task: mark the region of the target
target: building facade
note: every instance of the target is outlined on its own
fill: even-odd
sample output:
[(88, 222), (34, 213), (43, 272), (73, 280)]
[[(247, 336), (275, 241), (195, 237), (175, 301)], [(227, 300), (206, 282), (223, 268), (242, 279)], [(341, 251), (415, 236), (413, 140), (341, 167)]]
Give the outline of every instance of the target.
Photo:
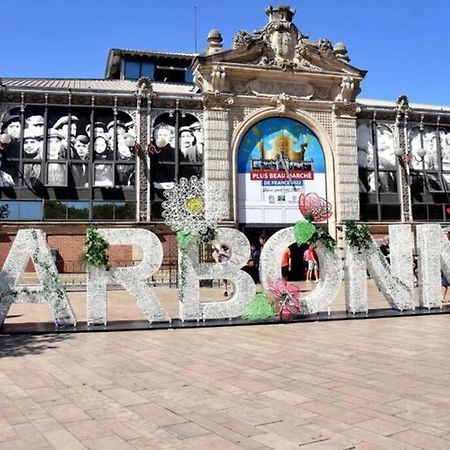
[[(338, 238), (342, 224), (350, 218), (368, 223), (374, 232), (384, 233), (389, 223), (447, 222), (450, 215), (450, 109), (410, 104), (405, 96), (391, 102), (362, 100), (358, 96), (366, 72), (351, 65), (346, 45), (324, 39), (312, 40), (292, 22), (296, 11), (286, 6), (266, 8), (267, 25), (252, 34), (241, 30), (234, 38), (230, 49), (224, 48), (219, 30), (209, 32), (206, 50), (200, 54), (164, 53), (114, 49), (109, 52), (104, 80), (2, 78), (0, 102), (1, 131), (12, 139), (1, 147), (0, 181), (2, 226), (1, 259), (5, 258), (18, 227), (43, 228), (52, 247), (58, 252), (60, 271), (75, 269), (86, 227), (93, 223), (102, 226), (142, 226), (160, 234), (168, 258), (176, 261), (175, 241), (161, 220), (163, 193), (181, 178), (196, 175), (221, 194), (222, 225), (241, 228), (254, 240), (258, 233), (290, 226), (308, 212)], [(121, 249), (116, 258), (124, 261), (139, 258), (129, 249)]]

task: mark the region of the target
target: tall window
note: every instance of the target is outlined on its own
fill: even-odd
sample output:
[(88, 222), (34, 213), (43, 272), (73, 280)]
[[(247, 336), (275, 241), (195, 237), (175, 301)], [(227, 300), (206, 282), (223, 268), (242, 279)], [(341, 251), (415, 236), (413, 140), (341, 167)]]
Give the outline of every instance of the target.
[[(450, 206), (450, 130), (445, 127), (421, 124), (412, 127), (409, 131), (409, 142), (412, 158), (410, 163), (411, 183), (411, 189), (413, 216), (415, 220), (432, 221), (449, 221), (450, 215), (447, 210)], [(423, 157), (419, 156), (424, 153)]]
[(1, 155), (0, 180), (0, 208), (4, 209), (3, 220), (135, 220), (135, 158), (125, 144), (124, 133), (134, 133), (134, 121), (127, 111), (118, 111), (115, 115), (111, 108), (26, 105), (23, 112), (18, 108), (11, 108), (1, 119), (1, 129), (12, 136), (12, 141)]
[(201, 178), (203, 171), (203, 145), (204, 141), (202, 125), (195, 115), (178, 110), (162, 113), (155, 118), (153, 125), (152, 142), (156, 150), (151, 157), (151, 184), (152, 218), (157, 220), (161, 218), (161, 204), (165, 199), (163, 194), (164, 190), (171, 189), (176, 181), (183, 177), (188, 178), (194, 175)]
[[(450, 220), (450, 128), (428, 124), (410, 123), (407, 128), (407, 146), (409, 177), (408, 181), (411, 195), (412, 211), (413, 219), (417, 221), (436, 221), (441, 222)], [(357, 127), (357, 136), (360, 192), (361, 219), (371, 221), (393, 221), (400, 220), (400, 198), (398, 186), (399, 166), (394, 153), (394, 122), (379, 123), (367, 120), (359, 120)]]
[(371, 221), (395, 221), (400, 220), (401, 211), (398, 187), (398, 177), (396, 157), (394, 151), (394, 123), (378, 123), (366, 120), (357, 122), (357, 142), (359, 174), (361, 219)]

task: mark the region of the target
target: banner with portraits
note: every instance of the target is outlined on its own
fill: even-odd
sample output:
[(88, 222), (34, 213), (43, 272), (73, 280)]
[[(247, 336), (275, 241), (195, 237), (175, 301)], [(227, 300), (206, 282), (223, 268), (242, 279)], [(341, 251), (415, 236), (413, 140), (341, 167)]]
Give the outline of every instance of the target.
[(0, 184), (4, 187), (15, 187), (20, 184), (33, 190), (36, 186), (77, 188), (102, 187), (119, 187), (134, 186), (135, 166), (135, 157), (125, 143), (124, 136), (127, 132), (135, 136), (135, 125), (132, 115), (125, 111), (118, 111), (115, 116), (112, 108), (101, 108), (50, 106), (33, 106), (29, 105), (22, 114), (19, 107), (12, 108), (1, 116), (1, 131), (10, 135), (13, 139), (3, 154), (1, 163)]
[[(163, 191), (174, 187), (174, 182), (183, 177), (190, 178), (193, 174), (201, 178), (203, 171), (203, 158), (204, 144), (203, 129), (200, 119), (192, 113), (176, 110), (169, 112), (162, 112), (155, 117), (152, 125), (151, 141), (152, 149), (150, 153), (151, 163), (151, 173), (152, 201), (157, 202), (164, 200)], [(154, 214), (158, 215), (158, 207), (155, 203), (153, 210)]]

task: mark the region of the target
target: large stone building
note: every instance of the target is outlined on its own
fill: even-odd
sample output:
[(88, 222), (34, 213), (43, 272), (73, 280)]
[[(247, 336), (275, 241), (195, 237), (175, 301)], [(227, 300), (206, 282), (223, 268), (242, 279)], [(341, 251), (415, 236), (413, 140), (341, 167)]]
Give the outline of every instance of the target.
[[(0, 208), (3, 223), (0, 259), (4, 257), (18, 227), (37, 226), (46, 232), (50, 245), (59, 252), (60, 270), (71, 270), (79, 256), (86, 226), (92, 223), (109, 226), (143, 226), (157, 232), (168, 246), (170, 232), (161, 224), (162, 192), (182, 177), (203, 176), (207, 185), (221, 192), (222, 224), (241, 228), (250, 236), (288, 226), (309, 212), (334, 235), (339, 235), (340, 226), (349, 218), (366, 222), (377, 232), (383, 232), (390, 222), (446, 222), (450, 216), (450, 111), (439, 107), (409, 104), (406, 96), (392, 102), (360, 100), (358, 96), (366, 72), (351, 65), (346, 46), (326, 39), (312, 40), (293, 24), (294, 10), (286, 6), (267, 8), (268, 23), (256, 33), (238, 32), (229, 48), (224, 48), (219, 30), (210, 31), (203, 54), (166, 53), (111, 49), (104, 79), (1, 79), (0, 116), (3, 131), (12, 141), (1, 145)], [(118, 259), (133, 259), (130, 249), (121, 249)]]

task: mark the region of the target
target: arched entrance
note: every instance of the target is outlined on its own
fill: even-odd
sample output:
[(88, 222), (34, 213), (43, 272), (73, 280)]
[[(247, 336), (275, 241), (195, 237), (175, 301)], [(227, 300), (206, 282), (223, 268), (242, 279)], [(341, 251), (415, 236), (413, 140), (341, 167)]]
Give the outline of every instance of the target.
[[(326, 223), (332, 212), (327, 196), (326, 162), (322, 146), (314, 132), (304, 124), (290, 117), (268, 117), (254, 124), (244, 135), (239, 144), (237, 159), (238, 185), (238, 220), (241, 225), (282, 226), (289, 225), (301, 219), (309, 208), (315, 215), (315, 221)], [(299, 201), (303, 207), (299, 209)]]

